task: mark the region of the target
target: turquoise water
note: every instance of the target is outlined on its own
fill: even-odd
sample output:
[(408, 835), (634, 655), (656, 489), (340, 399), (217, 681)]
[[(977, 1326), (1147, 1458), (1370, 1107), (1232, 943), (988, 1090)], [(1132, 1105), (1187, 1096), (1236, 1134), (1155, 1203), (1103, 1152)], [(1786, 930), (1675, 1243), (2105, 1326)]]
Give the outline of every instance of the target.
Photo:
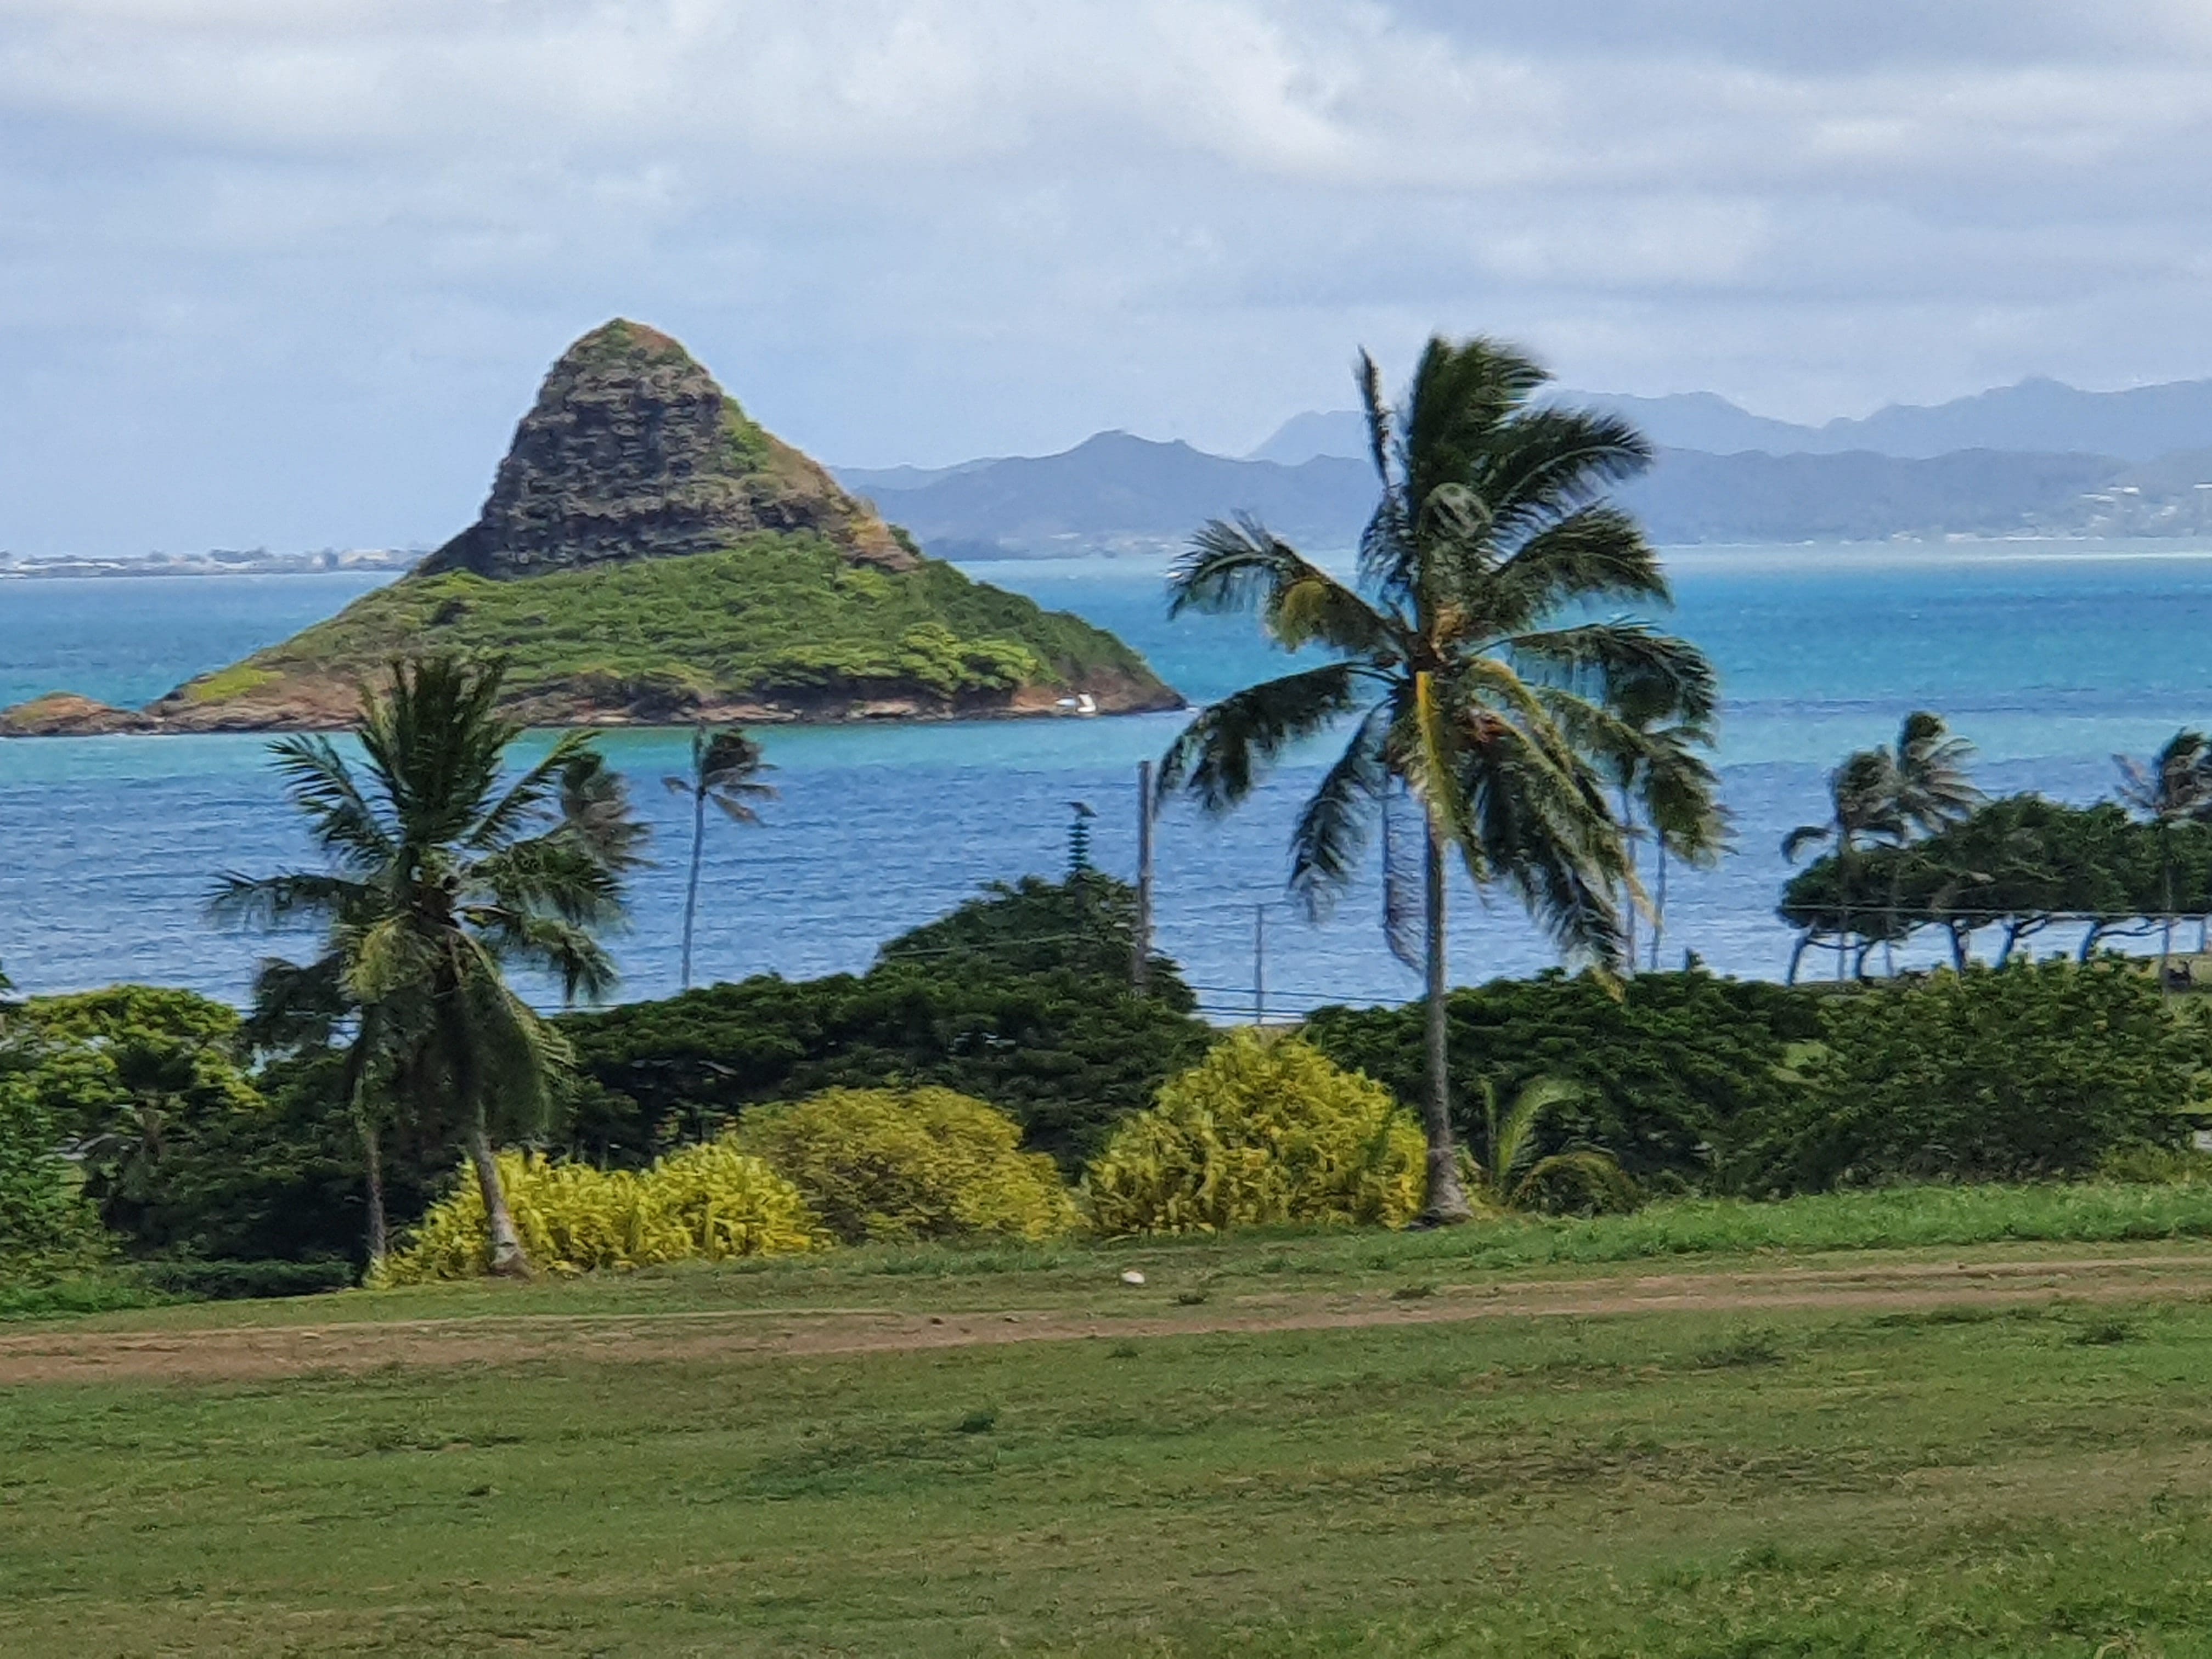
[[(1778, 975), (1790, 940), (1771, 916), (1784, 830), (1822, 812), (1822, 775), (1844, 749), (1887, 736), (1910, 708), (1939, 708), (1981, 748), (1984, 785), (2087, 799), (2108, 789), (2114, 751), (2146, 752), (2185, 721), (2212, 720), (2203, 642), (2212, 624), (2212, 547), (2010, 544), (1996, 547), (1696, 550), (1669, 556), (1680, 602), (1671, 624), (1706, 647), (1724, 677), (1723, 778), (1741, 849), (1717, 872), (1675, 881), (1668, 941), (1737, 973)], [(1166, 745), (1179, 716), (775, 732), (764, 733), (781, 794), (756, 831), (712, 826), (698, 955), (704, 976), (860, 969), (883, 938), (940, 911), (983, 882), (1060, 868), (1070, 800), (1097, 808), (1097, 860), (1121, 874), (1134, 862), (1133, 766)], [(237, 996), (267, 942), (210, 932), (198, 911), (214, 872), (276, 868), (305, 855), (253, 738), (127, 738), (0, 742), (0, 964), (27, 990), (64, 989), (142, 977)], [(1244, 811), (1219, 823), (1171, 810), (1158, 837), (1161, 939), (1223, 1012), (1250, 1009), (1255, 906), (1267, 905), (1266, 978), (1271, 1009), (1287, 1011), (1330, 999), (1404, 998), (1414, 985), (1379, 945), (1371, 891), (1353, 894), (1326, 925), (1311, 926), (1280, 903), (1285, 836), (1316, 763), (1292, 765)], [(61, 687), (136, 702), (333, 611), (375, 579), (337, 575), (0, 583), (0, 703)], [(1190, 696), (1202, 701), (1285, 665), (1239, 619), (1164, 619), (1157, 561), (1091, 560), (974, 566), (975, 574), (1114, 628)], [(684, 823), (658, 779), (683, 763), (682, 733), (620, 732), (605, 740), (657, 826), (659, 864), (640, 879), (633, 930), (617, 945), (629, 996), (673, 986)], [(1462, 900), (1452, 960), (1463, 979), (1532, 970), (1550, 957), (1517, 917), (1468, 893)]]

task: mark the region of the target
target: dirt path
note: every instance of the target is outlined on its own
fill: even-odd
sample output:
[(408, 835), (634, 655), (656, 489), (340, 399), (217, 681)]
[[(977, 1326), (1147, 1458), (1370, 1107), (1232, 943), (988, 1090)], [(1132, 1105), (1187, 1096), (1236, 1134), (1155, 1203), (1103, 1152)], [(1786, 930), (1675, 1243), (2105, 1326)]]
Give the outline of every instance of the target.
[(1388, 1291), (1252, 1295), (1198, 1306), (1164, 1308), (1139, 1291), (1089, 1310), (915, 1313), (890, 1309), (720, 1310), (634, 1315), (500, 1315), (422, 1320), (139, 1332), (61, 1330), (0, 1338), (0, 1385), (123, 1379), (204, 1382), (360, 1371), (388, 1366), (434, 1367), (569, 1358), (613, 1364), (915, 1351), (1024, 1341), (1136, 1338), (1418, 1325), (1512, 1317), (1590, 1317), (1682, 1312), (1826, 1310), (1844, 1312), (2212, 1297), (2212, 1255), (1929, 1264), (1923, 1262), (1726, 1272), (1684, 1272), (1565, 1281), (1505, 1282), (1444, 1286), (1413, 1299), (1395, 1299)]

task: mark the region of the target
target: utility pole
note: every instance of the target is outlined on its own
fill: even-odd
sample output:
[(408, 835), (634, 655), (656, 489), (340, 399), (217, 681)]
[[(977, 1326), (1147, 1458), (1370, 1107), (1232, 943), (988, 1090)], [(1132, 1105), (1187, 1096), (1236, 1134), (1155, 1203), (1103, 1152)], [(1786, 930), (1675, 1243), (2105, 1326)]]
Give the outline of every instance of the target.
[(1152, 763), (1144, 760), (1138, 764), (1138, 802), (1139, 805), (1137, 910), (1132, 951), (1131, 977), (1133, 988), (1141, 996), (1149, 988), (1149, 961), (1152, 929), (1153, 865), (1153, 801)]
[(1265, 925), (1266, 906), (1262, 903), (1255, 905), (1254, 964), (1255, 1025), (1264, 1025), (1266, 1018), (1264, 964), (1265, 961)]

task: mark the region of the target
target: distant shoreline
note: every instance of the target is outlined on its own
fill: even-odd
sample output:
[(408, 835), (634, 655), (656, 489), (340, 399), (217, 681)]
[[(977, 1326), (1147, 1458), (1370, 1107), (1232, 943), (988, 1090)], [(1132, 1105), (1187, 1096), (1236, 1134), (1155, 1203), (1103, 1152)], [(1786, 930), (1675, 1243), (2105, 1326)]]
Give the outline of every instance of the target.
[(0, 566), (0, 581), (42, 580), (67, 580), (164, 578), (214, 578), (276, 575), (399, 574), (412, 568), (422, 555), (405, 554), (374, 556), (357, 556), (343, 562), (321, 563), (307, 557), (245, 564), (186, 562), (151, 565), (131, 562), (69, 563), (49, 566)]

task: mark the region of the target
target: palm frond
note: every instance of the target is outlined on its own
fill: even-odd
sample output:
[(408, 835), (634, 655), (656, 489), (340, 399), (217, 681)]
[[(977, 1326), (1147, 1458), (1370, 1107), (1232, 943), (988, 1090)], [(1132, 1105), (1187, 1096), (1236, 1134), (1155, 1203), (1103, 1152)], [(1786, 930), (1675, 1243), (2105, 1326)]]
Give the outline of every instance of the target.
[(389, 858), (396, 842), (396, 826), (365, 797), (349, 766), (327, 738), (299, 734), (277, 739), (268, 745), (272, 764), (284, 782), (287, 794), (309, 822), (310, 833), (326, 853), (354, 869), (370, 869)]
[(1798, 825), (1787, 833), (1781, 842), (1780, 850), (1785, 860), (1794, 862), (1808, 848), (1826, 844), (1837, 835), (1836, 826), (1832, 823)]
[(1371, 657), (1397, 652), (1401, 645), (1391, 622), (1345, 584), (1271, 534), (1249, 516), (1234, 521), (1213, 520), (1201, 529), (1170, 578), (1171, 617), (1190, 611), (1210, 614), (1242, 611), (1255, 611), (1272, 639), (1292, 652), (1316, 642), (1341, 653)]
[[(602, 806), (610, 790), (619, 793), (623, 787), (597, 755), (591, 733), (573, 730), (562, 734), (542, 757), (507, 784), (493, 799), (488, 788), (479, 799), (489, 799), (458, 839), (469, 851), (491, 853), (502, 849), (560, 817), (564, 790), (573, 786), (580, 793), (597, 795)], [(495, 768), (488, 776), (496, 778)]]
[(1498, 644), (1514, 659), (1547, 672), (1557, 682), (1604, 702), (1652, 710), (1661, 715), (1702, 724), (1712, 718), (1718, 702), (1717, 678), (1709, 660), (1692, 645), (1638, 621), (1613, 619), (1508, 636)]
[(1709, 866), (1733, 845), (1732, 815), (1718, 799), (1719, 782), (1714, 769), (1692, 746), (1706, 747), (1709, 740), (1696, 728), (1669, 727), (1648, 734), (1649, 747), (1641, 773), (1639, 795), (1655, 833), (1667, 849), (1693, 866)]
[(1387, 700), (1370, 709), (1303, 809), (1292, 831), (1290, 888), (1312, 920), (1322, 919), (1352, 878), (1366, 842), (1370, 819), (1379, 808), (1390, 780), (1387, 743), (1395, 712)]
[(1625, 841), (1595, 773), (1581, 757), (1559, 754), (1558, 746), (1516, 721), (1497, 719), (1482, 728), (1480, 742), (1468, 742), (1465, 790), (1471, 805), (1471, 833), (1487, 849), (1486, 859), (1545, 933), (1565, 953), (1584, 956), (1608, 971), (1619, 963), (1624, 945), (1617, 895), (1641, 893), (1628, 863)]
[(205, 904), (210, 920), (220, 925), (244, 927), (283, 928), (304, 921), (332, 921), (362, 910), (374, 902), (371, 885), (355, 878), (313, 872), (289, 872), (265, 878), (252, 878), (233, 872), (217, 876), (216, 887)]
[(324, 1046), (332, 1041), (339, 1027), (357, 1012), (345, 989), (344, 960), (333, 951), (303, 964), (276, 957), (264, 958), (257, 969), (249, 1012), (240, 1028), (241, 1039), (255, 1052), (266, 1053)]
[(1488, 1135), (1486, 1177), (1495, 1196), (1501, 1201), (1510, 1201), (1516, 1172), (1528, 1160), (1535, 1147), (1534, 1132), (1547, 1114), (1585, 1097), (1586, 1091), (1574, 1082), (1542, 1075), (1524, 1084), (1515, 1094), (1510, 1104), (1500, 1109), (1496, 1082), (1485, 1079), (1485, 1101)]
[(1492, 503), (1496, 532), (1502, 544), (1522, 544), (1594, 505), (1607, 489), (1646, 471), (1654, 457), (1650, 445), (1628, 421), (1610, 413), (1553, 405), (1526, 410), (1500, 426), (1484, 453), (1481, 489)]
[(1601, 600), (1644, 600), (1663, 605), (1671, 603), (1671, 592), (1658, 556), (1632, 516), (1610, 505), (1588, 504), (1535, 531), (1497, 566), (1494, 580), (1498, 597), (1490, 603), (1498, 614), (1492, 625), (1500, 632), (1519, 631), (1568, 605)]
[(578, 842), (605, 872), (616, 875), (646, 863), (643, 849), (651, 830), (633, 811), (626, 780), (595, 746), (580, 749), (560, 770), (558, 796), (560, 833)]
[(1382, 926), (1387, 947), (1400, 963), (1417, 972), (1422, 969), (1421, 950), (1423, 850), (1419, 834), (1401, 825), (1395, 808), (1402, 791), (1395, 787), (1386, 790), (1378, 805), (1382, 835)]
[(1296, 742), (1324, 730), (1359, 705), (1364, 670), (1360, 665), (1339, 662), (1249, 687), (1201, 710), (1168, 749), (1160, 763), (1158, 798), (1178, 792), (1190, 793), (1207, 811), (1222, 812), (1241, 802), (1282, 752)]

